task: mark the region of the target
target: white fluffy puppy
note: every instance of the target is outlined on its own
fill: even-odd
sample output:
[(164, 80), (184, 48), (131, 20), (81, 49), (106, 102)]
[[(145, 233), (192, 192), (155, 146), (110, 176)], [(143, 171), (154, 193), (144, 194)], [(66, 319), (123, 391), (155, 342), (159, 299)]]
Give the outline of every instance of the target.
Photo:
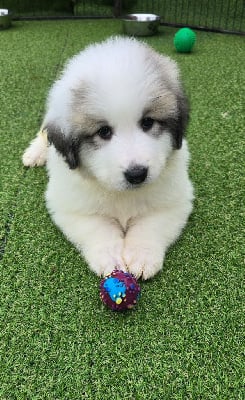
[(107, 274), (115, 268), (126, 270), (144, 279), (150, 278), (161, 269), (165, 253), (170, 244), (176, 240), (186, 223), (192, 208), (193, 191), (188, 175), (188, 153), (187, 144), (183, 137), (188, 119), (188, 108), (186, 99), (183, 93), (176, 64), (168, 58), (158, 54), (149, 47), (133, 39), (116, 37), (99, 44), (92, 45), (70, 60), (59, 80), (55, 82), (49, 93), (46, 114), (40, 132), (23, 155), (23, 161), (26, 166), (42, 165), (47, 161), (49, 180), (46, 196), (47, 207), (53, 220), (86, 259), (92, 270), (100, 275)]

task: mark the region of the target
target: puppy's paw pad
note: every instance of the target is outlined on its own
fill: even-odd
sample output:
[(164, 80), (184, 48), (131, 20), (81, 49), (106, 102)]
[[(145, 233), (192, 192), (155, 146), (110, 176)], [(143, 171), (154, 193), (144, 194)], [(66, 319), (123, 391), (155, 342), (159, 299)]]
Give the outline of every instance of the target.
[(114, 269), (118, 269), (126, 271), (126, 267), (121, 255), (122, 249), (122, 245), (118, 246), (120, 247), (116, 246), (111, 248), (94, 249), (94, 247), (90, 253), (85, 252), (85, 257), (90, 267), (97, 275), (101, 276), (105, 276), (111, 273)]
[(127, 266), (128, 271), (133, 274), (138, 278), (142, 277), (141, 278), (145, 280), (152, 278), (156, 274), (161, 270), (163, 262), (163, 256), (162, 251), (154, 253), (154, 249), (150, 250), (151, 249), (145, 249), (135, 250), (135, 248), (129, 248), (124, 254), (124, 259)]
[(47, 142), (44, 137), (40, 135), (40, 136), (36, 137), (33, 141), (25, 151), (22, 157), (22, 161), (25, 167), (43, 166), (46, 162), (47, 158)]
[(45, 165), (46, 161), (46, 153), (41, 153), (43, 154), (33, 152), (31, 149), (27, 149), (25, 153), (23, 154), (22, 161), (24, 166), (29, 167), (41, 166)]

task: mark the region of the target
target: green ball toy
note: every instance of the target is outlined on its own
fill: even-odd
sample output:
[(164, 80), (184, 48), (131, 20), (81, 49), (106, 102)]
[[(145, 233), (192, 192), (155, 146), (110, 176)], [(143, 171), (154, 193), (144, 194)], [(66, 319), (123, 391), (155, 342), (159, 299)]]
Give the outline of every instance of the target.
[(187, 28), (182, 28), (179, 30), (177, 32), (174, 37), (174, 45), (176, 49), (178, 52), (187, 53), (191, 52), (196, 40), (196, 35), (194, 31), (189, 28), (185, 27)]

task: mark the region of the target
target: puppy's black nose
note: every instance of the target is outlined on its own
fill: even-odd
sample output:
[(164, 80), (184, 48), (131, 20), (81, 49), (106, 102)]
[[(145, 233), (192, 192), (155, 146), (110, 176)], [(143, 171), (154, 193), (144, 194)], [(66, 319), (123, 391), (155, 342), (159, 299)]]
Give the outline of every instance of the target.
[(147, 177), (148, 172), (148, 168), (140, 165), (135, 165), (130, 168), (125, 172), (124, 173), (126, 179), (129, 183), (134, 185), (143, 183)]

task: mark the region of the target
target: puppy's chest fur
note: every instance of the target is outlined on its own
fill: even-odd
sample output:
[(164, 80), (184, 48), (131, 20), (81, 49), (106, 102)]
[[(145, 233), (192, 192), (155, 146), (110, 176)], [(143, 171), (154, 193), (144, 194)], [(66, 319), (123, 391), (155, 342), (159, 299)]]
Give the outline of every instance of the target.
[(84, 188), (82, 184), (81, 189), (80, 205), (82, 213), (86, 210), (87, 215), (99, 215), (107, 217), (111, 219), (120, 225), (122, 230), (126, 232), (129, 226), (137, 217), (149, 214), (149, 210), (153, 211), (158, 202), (154, 194), (154, 190), (150, 193), (149, 187), (137, 189), (125, 192), (113, 192), (105, 191), (101, 188), (96, 186), (97, 185)]

